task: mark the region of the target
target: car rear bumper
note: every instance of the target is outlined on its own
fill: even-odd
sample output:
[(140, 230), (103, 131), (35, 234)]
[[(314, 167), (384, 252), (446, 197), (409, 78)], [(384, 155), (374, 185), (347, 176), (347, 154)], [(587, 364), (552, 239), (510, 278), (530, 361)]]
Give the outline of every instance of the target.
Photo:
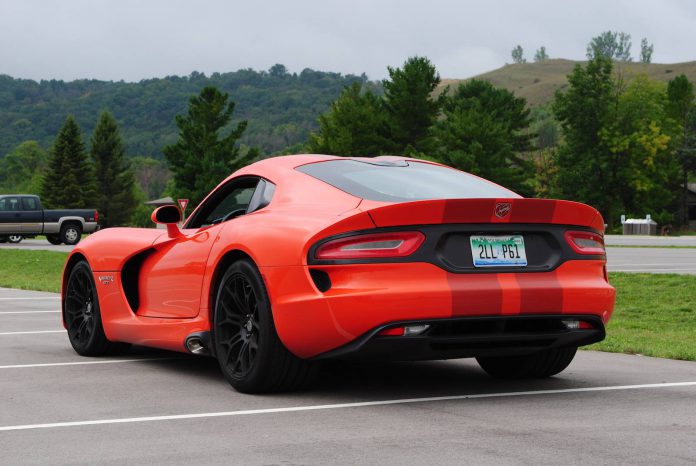
[(354, 342), (385, 326), (400, 322), (412, 322), (479, 317), (574, 315), (595, 316), (602, 324), (608, 321), (614, 306), (615, 291), (605, 279), (604, 260), (575, 260), (566, 262), (551, 272), (462, 274), (450, 273), (430, 263), (383, 263), (317, 266), (310, 267), (328, 278), (330, 288), (319, 286), (311, 277), (309, 267), (261, 267), (273, 307), (274, 322), (280, 339), (291, 352), (302, 358), (315, 357)]
[[(402, 322), (378, 327), (359, 338), (341, 347), (316, 356), (315, 359), (399, 360), (400, 361), (446, 359), (485, 356), (504, 356), (529, 354), (550, 348), (563, 347), (577, 347), (601, 341), (605, 336), (604, 325), (599, 317), (590, 315), (554, 315), (550, 316), (480, 317)], [(410, 336), (394, 336), (384, 335), (379, 333), (389, 329), (417, 325), (429, 326), (422, 334)], [(592, 328), (580, 329), (569, 329), (562, 322), (575, 320), (587, 323)]]

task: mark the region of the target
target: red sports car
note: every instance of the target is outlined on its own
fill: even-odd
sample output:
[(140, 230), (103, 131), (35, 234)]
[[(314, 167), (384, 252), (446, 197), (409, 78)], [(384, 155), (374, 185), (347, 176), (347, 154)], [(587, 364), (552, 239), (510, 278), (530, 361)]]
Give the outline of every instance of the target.
[(574, 202), (523, 198), (505, 188), (475, 176), (436, 163), (400, 157), (348, 158), (318, 155), (299, 155), (265, 159), (235, 172), (208, 195), (180, 229), (180, 212), (176, 206), (159, 207), (151, 217), (166, 229), (109, 228), (92, 235), (73, 250), (64, 269), (62, 295), (63, 320), (72, 346), (81, 356), (103, 355), (134, 344), (217, 357), (226, 380), (243, 393), (282, 390), (303, 386), (316, 372), (317, 361), (329, 358), (419, 360), (475, 357), (486, 372), (497, 377), (549, 377), (567, 368), (579, 346), (602, 340), (614, 305), (615, 291), (607, 279), (602, 217), (594, 208)]

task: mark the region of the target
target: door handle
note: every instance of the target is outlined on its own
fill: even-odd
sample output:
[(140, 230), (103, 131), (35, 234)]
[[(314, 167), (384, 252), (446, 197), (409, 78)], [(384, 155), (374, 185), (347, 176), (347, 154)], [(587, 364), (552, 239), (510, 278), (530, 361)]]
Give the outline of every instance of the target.
[(20, 214), (19, 213), (15, 213), (15, 218), (19, 218), (20, 216)]

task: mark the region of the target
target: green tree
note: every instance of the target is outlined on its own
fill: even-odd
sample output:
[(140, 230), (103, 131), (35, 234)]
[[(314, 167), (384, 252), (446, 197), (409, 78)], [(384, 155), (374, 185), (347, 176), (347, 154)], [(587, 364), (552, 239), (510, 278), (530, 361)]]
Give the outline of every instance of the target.
[(87, 156), (79, 127), (72, 116), (68, 116), (57, 137), (48, 165), (46, 175), (43, 179), (41, 193), (43, 203), (49, 208), (88, 208), (95, 207), (96, 186), (93, 166)]
[(45, 150), (41, 147), (37, 141), (25, 141), (19, 145), (2, 159), (0, 159), (0, 192), (11, 193), (25, 193), (34, 194), (40, 192), (42, 181), (47, 164), (48, 156)]
[(340, 97), (331, 105), (331, 109), (319, 118), (319, 131), (311, 135), (308, 147), (309, 152), (346, 156), (373, 156), (382, 154), (388, 151), (391, 143), (385, 136), (387, 129), (387, 123), (380, 99), (369, 90), (364, 91), (361, 83), (355, 83), (345, 88)]
[(129, 163), (125, 158), (123, 143), (116, 120), (109, 112), (104, 111), (101, 114), (91, 139), (91, 155), (95, 168), (98, 193), (98, 210), (100, 214), (100, 222), (103, 227), (123, 225), (129, 223), (136, 206), (134, 187), (134, 175)]
[(440, 82), (440, 77), (432, 63), (426, 57), (410, 57), (401, 68), (388, 67), (389, 79), (383, 81), (384, 93), (384, 106), (386, 111), (389, 129), (389, 137), (393, 143), (391, 150), (397, 153), (408, 153), (412, 151), (427, 151), (429, 147), (429, 131), (436, 120), (439, 113), (444, 92), (433, 99), (433, 94)]
[(646, 38), (641, 39), (641, 45), (640, 62), (646, 64), (651, 63), (652, 59), (653, 50), (654, 50), (653, 44), (649, 44)]
[(548, 54), (547, 54), (545, 46), (541, 46), (535, 53), (534, 60), (536, 62), (542, 62), (548, 60), (549, 58)]
[(569, 85), (565, 92), (557, 92), (553, 108), (563, 128), (564, 142), (559, 148), (557, 160), (558, 172), (558, 184), (564, 197), (588, 203), (598, 208), (611, 227), (620, 213), (642, 216), (649, 212), (659, 221), (669, 221), (669, 206), (673, 203), (674, 177), (674, 158), (669, 156), (670, 136), (666, 133), (667, 123), (664, 110), (666, 95), (664, 88), (644, 77), (638, 77), (626, 86), (622, 79), (612, 77), (612, 60), (599, 54), (585, 66), (577, 65), (568, 77)]
[(173, 173), (174, 195), (180, 198), (189, 198), (192, 206), (197, 204), (226, 176), (232, 171), (245, 165), (256, 155), (256, 151), (249, 151), (242, 154), (236, 144), (247, 126), (247, 121), (241, 121), (225, 135), (222, 134), (229, 126), (235, 106), (234, 102), (229, 101), (229, 94), (220, 92), (216, 87), (208, 86), (202, 89), (199, 95), (190, 98), (187, 115), (177, 115), (176, 123), (179, 133), (178, 141), (174, 144), (165, 147), (163, 151)]
[(523, 49), (521, 45), (517, 45), (517, 46), (513, 48), (511, 54), (513, 61), (513, 63), (519, 64), (524, 63), (526, 63), (526, 59), (524, 57), (524, 53)]
[(606, 31), (591, 40), (587, 47), (587, 58), (592, 59), (601, 56), (609, 59), (626, 62), (632, 61), (630, 49), (632, 45), (630, 33)]
[(451, 97), (446, 98), (443, 107), (443, 118), (438, 121), (433, 131), (438, 148), (437, 158), (447, 164), (478, 175), (518, 191), (529, 192), (531, 188), (525, 184), (531, 172), (531, 166), (522, 155), (532, 149), (531, 141), (533, 136), (529, 130), (530, 118), (525, 99), (516, 97), (513, 93), (505, 89), (495, 87), (487, 81), (473, 79), (459, 85)]
[(694, 86), (683, 73), (670, 81), (667, 88), (668, 104), (667, 109), (669, 117), (675, 122), (674, 135), (674, 148), (680, 164), (681, 174), (681, 206), (678, 218), (683, 225), (688, 225), (688, 203), (687, 190), (683, 189), (688, 183), (690, 173), (696, 170), (696, 155), (695, 120), (696, 114)]

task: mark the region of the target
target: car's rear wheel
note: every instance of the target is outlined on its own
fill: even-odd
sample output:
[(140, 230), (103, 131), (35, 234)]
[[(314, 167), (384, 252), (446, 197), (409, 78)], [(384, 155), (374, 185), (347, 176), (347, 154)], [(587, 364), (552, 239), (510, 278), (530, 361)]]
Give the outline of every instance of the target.
[(99, 303), (96, 288), (91, 269), (87, 262), (81, 260), (71, 270), (66, 286), (64, 306), (64, 316), (68, 332), (69, 341), (77, 353), (84, 356), (98, 356), (123, 351), (131, 346), (127, 344), (111, 342), (107, 339), (103, 328)]
[(300, 359), (290, 353), (281, 342), (275, 330), (270, 302), (261, 276), (254, 264), (248, 260), (239, 260), (231, 265), (224, 274), (220, 282), (215, 302), (214, 325), (214, 338), (215, 352), (224, 376), (234, 388), (241, 392), (252, 393), (292, 390), (307, 386), (315, 376), (317, 370), (316, 363)]
[(46, 238), (49, 243), (54, 245), (58, 245), (62, 244), (62, 242), (59, 235), (55, 235), (51, 234), (50, 235), (46, 235)]
[(75, 245), (81, 240), (82, 229), (80, 225), (76, 223), (69, 223), (62, 226), (60, 232), (60, 240), (67, 245)]
[(23, 238), (21, 235), (9, 235), (8, 237), (8, 241), (15, 244), (21, 242)]
[(553, 348), (529, 355), (501, 357), (478, 357), (477, 360), (481, 367), (491, 376), (501, 378), (543, 378), (550, 377), (559, 373), (565, 369), (572, 361), (577, 351), (577, 347), (565, 347), (561, 348)]

